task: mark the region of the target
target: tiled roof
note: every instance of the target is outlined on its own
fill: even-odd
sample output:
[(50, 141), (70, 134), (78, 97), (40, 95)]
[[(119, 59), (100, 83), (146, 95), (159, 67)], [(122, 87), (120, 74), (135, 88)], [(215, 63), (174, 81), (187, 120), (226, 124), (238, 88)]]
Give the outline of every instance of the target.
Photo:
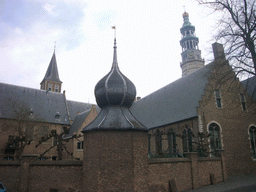
[[(44, 90), (34, 89), (23, 87), (8, 84), (0, 83), (0, 105), (1, 111), (0, 118), (15, 118), (15, 114), (14, 110), (16, 110), (14, 105), (12, 104), (16, 102), (16, 106), (20, 107), (21, 106), (26, 107), (32, 112), (34, 117), (37, 117), (38, 120), (45, 122), (63, 124), (69, 124), (69, 120), (66, 106), (65, 101), (65, 97), (63, 94)], [(55, 118), (58, 116), (59, 114), (59, 118)]]
[(196, 109), (198, 106), (202, 96), (204, 94), (204, 90), (208, 81), (208, 77), (213, 67), (214, 63), (211, 63), (194, 72), (179, 79), (171, 83), (160, 89), (145, 97), (140, 100), (136, 101), (130, 109), (133, 115), (143, 124), (148, 128), (152, 128), (161, 126), (169, 124), (186, 119), (194, 117), (198, 115)]
[(74, 121), (75, 117), (79, 114), (85, 111), (88, 111), (90, 108), (91, 110), (92, 104), (80, 102), (75, 101), (67, 100), (67, 103), (70, 116), (71, 120)]
[(256, 76), (254, 76), (252, 77), (247, 79), (241, 82), (249, 95), (252, 96), (253, 100), (256, 101)]
[(43, 81), (45, 80), (49, 80), (57, 82), (61, 82), (62, 83), (59, 78), (58, 70), (57, 66), (56, 55), (55, 57), (55, 52), (54, 52), (49, 65), (44, 78)]
[[(33, 116), (39, 120), (44, 122), (62, 124), (66, 124), (66, 125), (70, 124), (69, 119), (73, 121), (78, 114), (91, 109), (92, 104), (73, 101), (69, 100), (65, 101), (65, 94), (50, 91), (35, 89), (18, 86), (8, 84), (0, 83), (0, 118), (15, 118), (15, 107), (13, 107), (13, 103), (16, 102), (17, 106), (23, 106), (28, 108), (29, 112), (33, 112)], [(97, 111), (101, 110), (97, 107), (96, 107)], [(55, 118), (59, 116), (59, 118)]]
[(74, 133), (76, 133), (81, 127), (86, 118), (90, 112), (90, 109), (81, 113), (76, 116), (74, 121), (70, 128), (70, 130), (68, 134), (64, 136), (66, 137), (63, 138), (68, 138), (74, 135)]

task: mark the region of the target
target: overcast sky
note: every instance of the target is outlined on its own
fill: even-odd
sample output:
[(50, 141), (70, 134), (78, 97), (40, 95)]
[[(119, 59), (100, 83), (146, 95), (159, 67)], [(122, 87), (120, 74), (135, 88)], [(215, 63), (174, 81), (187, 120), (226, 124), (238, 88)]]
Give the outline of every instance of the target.
[(180, 64), (181, 60), (181, 48), (179, 42), (181, 38), (180, 29), (183, 23), (182, 15), (185, 9), (189, 14), (190, 21), (196, 28), (196, 34), (199, 39), (199, 47), (202, 52), (202, 57), (206, 59), (206, 63), (213, 57), (209, 52), (212, 43), (211, 38), (214, 24), (214, 15), (209, 15), (209, 11), (200, 5), (194, 0), (144, 0), (125, 0), (49, 0), (0, 0), (0, 55), (1, 61), (0, 82), (39, 89), (54, 51), (54, 44), (56, 40), (56, 54), (59, 76), (62, 83), (62, 91), (66, 90), (67, 100), (95, 103), (94, 88), (97, 82), (110, 71), (113, 57), (114, 30), (110, 27), (116, 25), (117, 49), (117, 57), (120, 70), (136, 85), (137, 95), (143, 97), (180, 78), (181, 74)]

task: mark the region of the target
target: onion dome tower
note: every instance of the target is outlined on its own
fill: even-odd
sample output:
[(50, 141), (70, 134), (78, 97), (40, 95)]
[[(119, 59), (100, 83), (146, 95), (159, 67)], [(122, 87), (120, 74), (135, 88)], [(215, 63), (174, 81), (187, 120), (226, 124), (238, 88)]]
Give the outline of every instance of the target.
[(96, 129), (141, 129), (146, 130), (146, 127), (136, 120), (134, 116), (130, 112), (129, 108), (133, 103), (135, 99), (136, 93), (136, 89), (133, 83), (124, 75), (120, 72), (117, 61), (116, 44), (116, 38), (114, 41), (114, 49), (113, 62), (112, 67), (109, 73), (105, 76), (96, 84), (95, 89), (95, 95), (98, 106), (102, 109), (100, 113), (92, 123), (83, 129), (83, 132)]
[(41, 85), (40, 89), (45, 90), (56, 92), (61, 92), (61, 86), (62, 82), (60, 81), (58, 71), (56, 58), (55, 54), (55, 50), (54, 48), (54, 52), (47, 70), (44, 78), (40, 84)]
[(133, 103), (136, 95), (136, 90), (134, 84), (125, 76), (120, 72), (117, 61), (116, 46), (116, 39), (114, 42), (114, 50), (113, 63), (110, 72), (99, 81), (95, 87), (95, 95), (97, 103), (101, 109), (101, 111), (97, 117), (87, 126), (83, 128), (82, 132), (84, 133), (83, 170), (83, 185), (84, 191), (90, 192), (111, 191), (148, 191), (148, 129), (137, 120), (131, 113), (129, 109)]
[(186, 12), (183, 13), (183, 18), (184, 22), (182, 27), (180, 31), (182, 35), (182, 39), (180, 40), (180, 44), (182, 48), (182, 54), (181, 52), (182, 59), (182, 63), (181, 61), (180, 66), (182, 70), (182, 76), (184, 76), (193, 72), (204, 66), (204, 61), (201, 57), (201, 51), (200, 51), (198, 46), (199, 40), (199, 38), (195, 36), (195, 26), (191, 25), (190, 21), (189, 20), (189, 14)]

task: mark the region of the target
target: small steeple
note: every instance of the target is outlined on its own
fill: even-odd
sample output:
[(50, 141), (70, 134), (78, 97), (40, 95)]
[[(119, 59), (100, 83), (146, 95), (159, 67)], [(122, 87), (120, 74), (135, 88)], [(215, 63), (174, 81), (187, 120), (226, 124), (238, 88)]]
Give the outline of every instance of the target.
[(49, 65), (45, 75), (44, 78), (40, 84), (41, 84), (41, 89), (51, 91), (57, 92), (61, 92), (61, 86), (62, 82), (60, 81), (58, 71), (56, 57), (55, 53), (55, 49), (54, 47), (54, 51)]

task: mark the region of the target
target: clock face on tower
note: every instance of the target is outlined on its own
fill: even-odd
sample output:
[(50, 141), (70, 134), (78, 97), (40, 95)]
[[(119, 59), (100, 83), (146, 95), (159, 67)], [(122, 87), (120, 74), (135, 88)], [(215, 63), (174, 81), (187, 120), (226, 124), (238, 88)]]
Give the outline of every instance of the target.
[(191, 59), (192, 58), (194, 58), (194, 51), (189, 51), (187, 55), (189, 56), (187, 57)]

